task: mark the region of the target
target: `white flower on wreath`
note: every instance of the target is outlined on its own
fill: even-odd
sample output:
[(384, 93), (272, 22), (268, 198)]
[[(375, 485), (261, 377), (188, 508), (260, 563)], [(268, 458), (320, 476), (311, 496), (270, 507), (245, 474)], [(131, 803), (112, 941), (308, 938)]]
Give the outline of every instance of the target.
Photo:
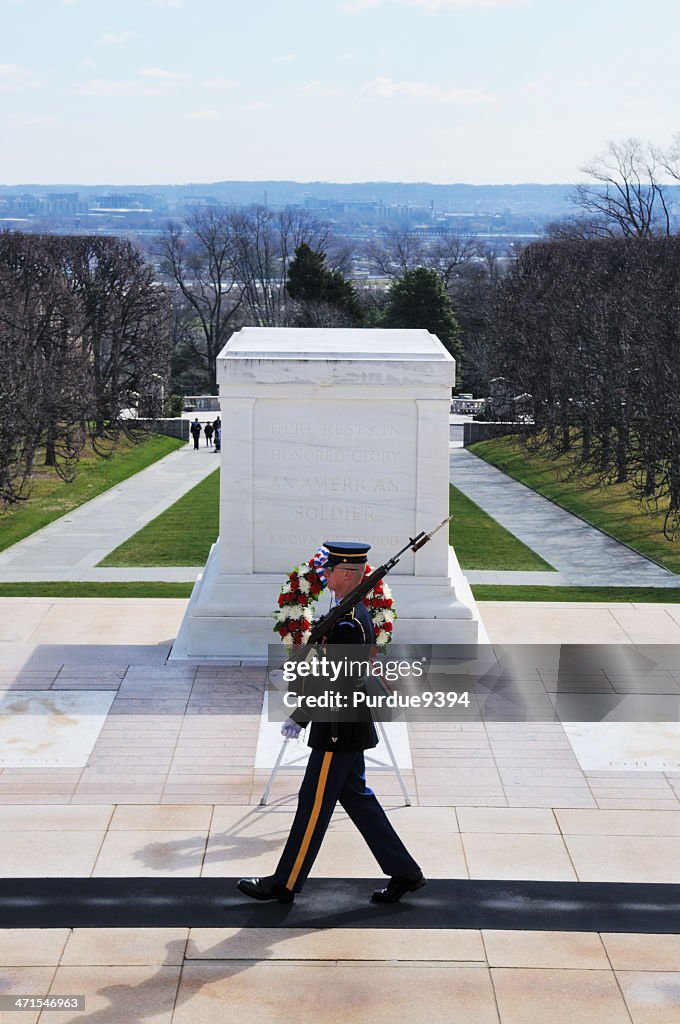
[[(284, 605), (273, 612), (276, 632), (291, 620), (312, 620), (313, 608), (320, 594), (313, 594), (308, 575), (315, 571), (323, 580), (323, 572), (327, 557), (317, 561), (316, 556), (313, 561), (303, 563), (292, 571), (298, 575), (294, 582), (288, 578), (281, 587), (280, 594), (300, 595), (308, 598), (307, 605), (295, 604)], [(387, 647), (393, 638), (392, 632), (381, 627), (396, 620), (396, 611), (369, 607), (376, 635), (376, 644), (380, 647)], [(287, 648), (292, 648), (297, 637), (304, 644), (308, 642), (311, 633), (309, 629), (302, 632), (296, 630), (295, 635), (288, 633), (280, 638)], [(382, 600), (393, 601), (391, 589), (383, 582), (382, 591), (379, 596)], [(369, 600), (377, 595), (375, 589), (366, 596)]]

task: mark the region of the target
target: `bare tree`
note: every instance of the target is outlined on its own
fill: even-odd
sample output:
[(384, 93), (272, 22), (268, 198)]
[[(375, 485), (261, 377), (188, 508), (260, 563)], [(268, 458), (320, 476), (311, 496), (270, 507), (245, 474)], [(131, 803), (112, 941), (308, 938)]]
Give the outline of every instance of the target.
[(170, 224), (162, 234), (157, 248), (162, 270), (171, 280), (174, 292), (174, 331), (176, 348), (185, 350), (201, 366), (208, 377), (210, 392), (216, 393), (216, 357), (230, 336), (244, 297), (237, 275), (237, 256), (239, 249), (233, 213), (225, 209), (207, 209), (192, 214), (183, 225)]
[[(248, 323), (259, 326), (273, 326), (288, 323), (289, 301), (285, 290), (288, 268), (297, 247), (303, 243), (322, 248), (329, 236), (328, 228), (303, 211), (292, 208), (272, 210), (261, 205), (243, 209), (213, 208), (196, 212), (181, 225), (172, 224), (163, 232), (156, 251), (161, 261), (161, 268), (173, 287), (174, 342), (173, 359), (174, 374), (190, 380), (194, 386), (206, 386), (201, 382), (204, 374), (211, 392), (216, 392), (216, 357), (236, 328)], [(345, 251), (335, 248), (334, 261), (341, 265), (348, 258)]]
[(232, 221), (235, 239), (235, 271), (242, 294), (244, 310), (249, 322), (256, 326), (278, 326), (287, 323), (288, 297), (285, 288), (289, 264), (294, 258), (295, 250), (304, 243), (316, 250), (324, 250), (329, 236), (329, 227), (318, 221), (306, 211), (293, 208), (274, 210), (261, 206), (255, 206), (232, 214)]
[(438, 271), (447, 289), (451, 287), (456, 276), (460, 274), (462, 268), (482, 259), (492, 251), (475, 236), (465, 232), (453, 231), (438, 237), (430, 249), (425, 253), (425, 264), (429, 267)]
[(390, 229), (378, 240), (372, 240), (367, 243), (364, 249), (365, 256), (373, 269), (386, 278), (394, 279), (403, 277), (406, 272), (416, 269), (426, 264), (425, 250), (422, 239), (406, 230)]
[(549, 241), (587, 241), (602, 238), (612, 237), (612, 227), (610, 222), (603, 216), (590, 215), (592, 216), (578, 216), (568, 217), (558, 221), (549, 222), (546, 226), (545, 231), (546, 236)]
[(38, 348), (30, 334), (29, 326), (36, 297), (32, 280), (32, 268), (27, 266), (22, 276), (20, 262), (7, 248), (8, 232), (0, 236), (0, 375), (0, 499), (2, 506), (14, 504), (25, 496), (27, 483), (33, 467), (39, 442), (39, 432), (35, 424), (35, 413), (40, 407), (41, 366)]
[[(39, 351), (42, 365), (40, 401), (35, 411), (35, 427), (44, 440), (46, 465), (52, 466), (63, 479), (70, 480), (75, 476), (76, 467), (87, 437), (86, 423), (93, 406), (94, 393), (90, 362), (82, 350), (79, 333), (82, 323), (81, 313), (82, 307), (64, 272), (64, 258), (70, 247), (70, 239), (51, 236), (39, 236), (31, 241), (42, 273), (40, 305), (43, 314), (39, 340)], [(35, 325), (41, 322), (34, 315), (31, 322)]]
[(77, 304), (61, 271), (60, 255), (69, 240), (50, 236), (5, 233), (0, 240), (0, 266), (2, 270), (2, 287), (0, 291), (0, 327), (5, 345), (9, 347), (4, 360), (10, 395), (8, 399), (13, 412), (9, 422), (14, 454), (5, 465), (4, 502), (23, 495), (38, 447), (44, 445), (44, 464), (54, 467), (63, 478), (70, 479), (86, 438), (82, 424), (91, 397), (87, 369), (80, 352), (77, 336), (78, 315)]
[(90, 418), (93, 423), (93, 440), (101, 445), (102, 439), (113, 444), (121, 427), (120, 411), (132, 403), (134, 396), (141, 396), (143, 411), (157, 413), (160, 392), (167, 389), (169, 378), (170, 332), (168, 298), (164, 290), (155, 279), (152, 270), (132, 244), (122, 239), (80, 236), (70, 238), (64, 271), (81, 306), (80, 342), (92, 376), (93, 402)]
[(594, 217), (599, 231), (605, 236), (646, 237), (653, 234), (671, 234), (670, 214), (661, 177), (664, 167), (653, 147), (631, 138), (621, 142), (610, 142), (605, 151), (580, 169), (593, 181), (576, 186), (573, 201), (590, 217)]
[(676, 132), (673, 138), (670, 145), (666, 150), (656, 147), (653, 150), (655, 159), (659, 165), (673, 181), (680, 183), (680, 132)]
[(460, 329), (462, 354), (461, 365), (458, 371), (458, 378), (463, 380), (465, 389), (480, 394), (488, 394), (489, 381), (497, 374), (490, 353), (490, 314), (494, 290), (500, 278), (503, 266), (495, 257), (492, 250), (488, 250), (489, 260), (482, 256), (458, 266), (450, 281), (448, 292), (453, 302)]
[(101, 455), (110, 451), (121, 429), (120, 412), (135, 393), (153, 405), (167, 380), (169, 354), (168, 303), (151, 270), (131, 244), (114, 238), (63, 237), (5, 232), (0, 237), (0, 396), (3, 412), (0, 428), (0, 500), (5, 505), (26, 496), (37, 451), (44, 445), (46, 463), (66, 479), (72, 478), (90, 427)]
[(680, 537), (680, 336), (677, 311), (680, 306), (680, 236), (541, 243), (528, 247), (497, 289), (493, 317), (496, 372), (505, 379), (510, 394), (529, 393), (531, 404), (530, 444), (552, 457), (569, 453), (573, 472), (587, 471), (589, 482), (627, 484), (644, 507), (664, 513), (664, 531), (669, 541)]

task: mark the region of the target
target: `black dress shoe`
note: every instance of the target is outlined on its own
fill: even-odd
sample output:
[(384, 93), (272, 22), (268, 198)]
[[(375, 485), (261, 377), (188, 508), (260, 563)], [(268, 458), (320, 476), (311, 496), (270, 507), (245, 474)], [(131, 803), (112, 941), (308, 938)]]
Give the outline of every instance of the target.
[(260, 878), (243, 878), (238, 881), (237, 886), (240, 891), (250, 897), (262, 901), (277, 900), (281, 903), (293, 903), (295, 893), (276, 880), (273, 875)]
[(421, 888), (427, 883), (422, 873), (416, 878), (409, 878), (401, 876), (396, 876), (392, 877), (386, 887), (382, 889), (374, 891), (371, 898), (372, 901), (378, 903), (391, 903), (399, 901), (402, 896), (408, 892), (413, 892)]

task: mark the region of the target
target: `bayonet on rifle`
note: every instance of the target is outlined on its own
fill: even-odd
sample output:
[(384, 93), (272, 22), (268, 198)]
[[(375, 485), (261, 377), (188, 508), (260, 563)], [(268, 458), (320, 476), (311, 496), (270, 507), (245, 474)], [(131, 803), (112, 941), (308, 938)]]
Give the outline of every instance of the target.
[(385, 563), (363, 578), (356, 588), (343, 598), (325, 615), (313, 625), (305, 647), (317, 644), (327, 635), (335, 624), (339, 621), (391, 571), (406, 551), (411, 550), (415, 553), (421, 548), (443, 527), (450, 522), (452, 517), (450, 514), (428, 533), (422, 531), (413, 538), (409, 538), (409, 542)]

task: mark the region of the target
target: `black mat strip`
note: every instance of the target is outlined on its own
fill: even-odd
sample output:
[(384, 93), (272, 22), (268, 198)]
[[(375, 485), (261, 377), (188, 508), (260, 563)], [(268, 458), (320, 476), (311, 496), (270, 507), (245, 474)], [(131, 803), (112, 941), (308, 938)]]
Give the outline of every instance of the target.
[(448, 928), (660, 933), (680, 933), (680, 884), (595, 883), (440, 879), (430, 880), (425, 888), (392, 905), (371, 904), (368, 899), (378, 880), (311, 878), (294, 904), (260, 903), (246, 898), (236, 888), (236, 878), (197, 878), (153, 877), (145, 878), (24, 878), (0, 879), (0, 928), (102, 927), (276, 927), (311, 928)]

